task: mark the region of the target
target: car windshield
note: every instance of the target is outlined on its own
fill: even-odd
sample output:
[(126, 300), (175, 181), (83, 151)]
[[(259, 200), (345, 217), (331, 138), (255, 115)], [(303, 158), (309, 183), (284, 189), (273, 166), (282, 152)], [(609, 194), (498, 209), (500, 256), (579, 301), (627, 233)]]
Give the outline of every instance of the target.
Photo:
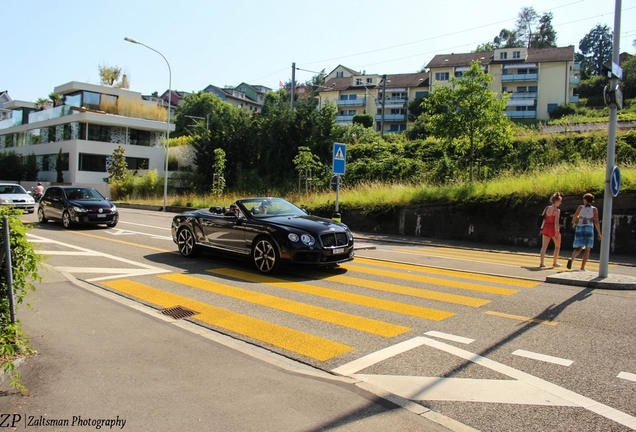
[(285, 216), (302, 215), (306, 214), (302, 210), (291, 203), (282, 199), (247, 199), (241, 201), (244, 207), (256, 218), (266, 218), (272, 216)]
[(22, 186), (18, 185), (0, 185), (0, 194), (25, 194), (27, 193)]
[(70, 189), (65, 189), (65, 193), (68, 199), (72, 200), (85, 201), (99, 201), (104, 200), (104, 197), (98, 192), (94, 189), (88, 188), (74, 188)]

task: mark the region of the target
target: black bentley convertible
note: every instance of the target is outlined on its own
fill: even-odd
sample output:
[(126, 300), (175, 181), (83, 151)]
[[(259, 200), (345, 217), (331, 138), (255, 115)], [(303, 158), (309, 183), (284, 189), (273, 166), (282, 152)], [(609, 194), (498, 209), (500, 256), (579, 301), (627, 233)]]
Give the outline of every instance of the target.
[(273, 273), (284, 264), (294, 264), (312, 266), (334, 266), (339, 263), (352, 260), (354, 255), (354, 241), (352, 233), (345, 224), (324, 218), (310, 215), (286, 200), (278, 198), (247, 198), (238, 200), (229, 207), (214, 207), (187, 212), (174, 217), (172, 224), (172, 237), (182, 255), (186, 257), (193, 257), (202, 250), (223, 252), (252, 259), (258, 270), (263, 273)]

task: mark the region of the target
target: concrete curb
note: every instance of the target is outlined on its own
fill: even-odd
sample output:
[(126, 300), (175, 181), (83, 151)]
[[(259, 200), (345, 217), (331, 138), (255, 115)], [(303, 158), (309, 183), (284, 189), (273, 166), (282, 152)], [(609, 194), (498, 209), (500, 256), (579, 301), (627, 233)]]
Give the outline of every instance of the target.
[(573, 271), (569, 272), (560, 272), (550, 276), (546, 277), (546, 282), (550, 283), (599, 289), (618, 290), (636, 290), (636, 278), (624, 275), (609, 274), (606, 278), (599, 278), (596, 273), (585, 271)]

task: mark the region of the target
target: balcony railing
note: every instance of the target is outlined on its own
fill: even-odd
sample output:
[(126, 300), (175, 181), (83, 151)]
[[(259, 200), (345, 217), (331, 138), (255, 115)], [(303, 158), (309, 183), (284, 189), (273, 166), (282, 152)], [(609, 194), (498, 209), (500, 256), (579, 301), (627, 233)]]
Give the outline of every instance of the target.
[(53, 108), (47, 109), (40, 111), (36, 111), (29, 114), (29, 119), (28, 123), (30, 124), (42, 121), (60, 117), (72, 114), (72, 107), (67, 105), (63, 105)]
[(363, 99), (359, 99), (337, 100), (337, 105), (338, 107), (345, 106), (365, 106), (366, 104), (366, 98), (361, 98)]
[(538, 79), (538, 73), (533, 73), (535, 74), (505, 74), (501, 76), (501, 78), (502, 82), (519, 81), (537, 81)]
[[(404, 114), (385, 114), (384, 119), (385, 122), (405, 122), (406, 120), (406, 115)], [(381, 114), (377, 114), (375, 117), (375, 121), (381, 122), (382, 118)]]
[(579, 85), (580, 81), (580, 78), (578, 77), (570, 77), (569, 80), (569, 84), (572, 85)]
[(352, 115), (337, 115), (335, 121), (338, 122), (352, 122), (354, 116)]
[(537, 97), (537, 92), (515, 92), (511, 93), (511, 99), (536, 99)]
[(573, 66), (573, 70), (578, 71), (580, 71), (581, 67), (581, 64), (579, 63), (574, 63)]
[(569, 97), (569, 102), (572, 103), (578, 103), (579, 101), (579, 97), (578, 95), (574, 95)]
[(536, 111), (504, 111), (506, 115), (510, 118), (536, 118)]
[[(398, 105), (403, 106), (405, 106), (408, 102), (408, 98), (386, 98), (385, 101), (385, 106), (391, 105), (394, 106)], [(382, 104), (382, 99), (380, 96), (379, 98), (375, 100), (375, 102), (377, 106), (381, 106)]]
[(18, 119), (11, 118), (0, 121), (0, 129), (4, 129), (13, 127), (21, 125), (21, 121)]

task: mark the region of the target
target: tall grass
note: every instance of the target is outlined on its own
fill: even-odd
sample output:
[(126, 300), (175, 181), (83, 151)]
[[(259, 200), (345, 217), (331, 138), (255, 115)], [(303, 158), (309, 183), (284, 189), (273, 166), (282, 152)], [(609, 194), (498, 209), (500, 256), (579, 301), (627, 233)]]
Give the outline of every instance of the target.
[[(355, 208), (378, 209), (416, 204), (435, 203), (460, 203), (467, 200), (482, 200), (489, 201), (515, 195), (521, 198), (549, 198), (554, 192), (558, 191), (565, 195), (581, 195), (589, 191), (598, 196), (604, 192), (605, 166), (600, 163), (583, 163), (576, 165), (565, 163), (538, 171), (526, 173), (509, 172), (489, 181), (470, 183), (460, 183), (447, 185), (415, 184), (404, 184), (392, 182), (371, 182), (359, 184), (353, 187), (344, 187), (339, 194), (339, 204), (342, 209)], [(227, 206), (237, 199), (254, 195), (243, 191), (233, 191), (221, 196), (190, 194), (169, 197), (168, 205), (198, 208), (205, 208), (214, 205)], [(277, 190), (269, 190), (263, 196), (280, 196), (310, 210), (332, 208), (335, 202), (335, 193), (331, 191), (309, 194), (294, 192), (285, 193)], [(636, 192), (636, 165), (621, 166), (621, 192)], [(151, 199), (130, 201), (132, 202), (162, 205), (162, 196)]]

